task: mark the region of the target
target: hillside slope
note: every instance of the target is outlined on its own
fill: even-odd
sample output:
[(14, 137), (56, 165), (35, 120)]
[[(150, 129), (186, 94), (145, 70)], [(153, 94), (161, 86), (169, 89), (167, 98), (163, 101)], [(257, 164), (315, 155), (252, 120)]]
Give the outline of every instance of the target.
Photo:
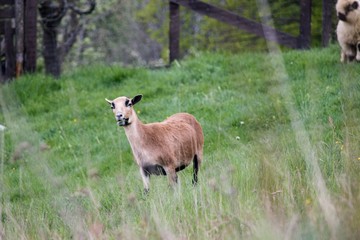
[[(1, 135), (1, 214), (0, 233), (8, 239), (56, 239), (90, 237), (109, 239), (237, 239), (241, 238), (262, 239), (327, 239), (332, 238), (359, 239), (360, 204), (360, 65), (355, 63), (344, 65), (339, 62), (338, 47), (307, 51), (291, 51), (279, 56), (265, 54), (245, 54), (241, 55), (197, 53), (167, 69), (124, 68), (117, 66), (94, 66), (75, 70), (56, 81), (40, 74), (25, 77), (1, 87), (0, 104), (0, 123), (8, 128)], [(131, 97), (140, 92), (144, 99), (134, 107), (143, 122), (160, 121), (174, 113), (182, 111), (192, 113), (203, 126), (205, 138), (204, 161), (199, 173), (200, 184), (194, 189), (191, 184), (191, 167), (179, 173), (180, 185), (176, 191), (169, 189), (166, 177), (151, 177), (151, 194), (143, 197), (141, 180), (123, 129), (117, 126), (110, 109), (104, 99), (125, 95)]]

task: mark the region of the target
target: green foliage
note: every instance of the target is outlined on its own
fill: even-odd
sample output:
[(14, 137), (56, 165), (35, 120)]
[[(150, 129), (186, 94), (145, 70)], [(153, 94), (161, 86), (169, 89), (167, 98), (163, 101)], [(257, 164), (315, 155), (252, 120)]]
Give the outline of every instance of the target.
[[(235, 53), (258, 50), (266, 50), (266, 41), (252, 34), (242, 31), (237, 28), (208, 17), (204, 16), (182, 7), (180, 8), (181, 28), (181, 34), (180, 47), (184, 56), (193, 50), (227, 51)], [(257, 22), (262, 22), (260, 15), (265, 19), (272, 20), (264, 23), (268, 25), (273, 25), (276, 29), (294, 36), (299, 36), (300, 18), (300, 1), (295, 0), (291, 1), (276, 0), (268, 1), (269, 7), (269, 12), (261, 13), (257, 1), (247, 1), (243, 0), (225, 1), (204, 1), (216, 6)], [(163, 58), (167, 58), (168, 31), (169, 25), (167, 1), (151, 0), (145, 6), (145, 7), (137, 12), (137, 19), (144, 27), (151, 37), (162, 45), (163, 49)], [(319, 46), (321, 42), (322, 16), (322, 5), (321, 1), (312, 1), (312, 46)]]
[[(111, 64), (116, 63), (129, 64), (137, 66), (152, 65), (164, 65), (164, 62), (168, 62), (169, 22), (169, 1), (151, 0), (131, 1), (113, 0), (109, 1), (99, 0), (94, 12), (88, 16), (83, 16), (79, 19), (80, 27), (76, 42), (67, 56), (63, 68), (64, 72), (78, 66), (84, 66), (101, 62)], [(190, 55), (197, 51), (212, 51), (240, 53), (267, 50), (266, 41), (259, 37), (213, 19), (199, 14), (180, 6), (181, 27), (180, 46), (182, 56)], [(270, 11), (260, 12), (260, 1), (229, 0), (225, 1), (209, 0), (206, 2), (235, 13), (257, 22), (264, 20), (267, 25), (273, 25), (276, 29), (294, 36), (299, 36), (300, 0), (287, 1), (279, 0), (268, 1)], [(321, 44), (322, 21), (322, 1), (312, 1), (312, 20), (311, 24), (312, 30), (311, 43), (314, 48)], [(72, 23), (69, 18), (65, 18), (59, 28), (59, 39), (63, 39), (69, 32), (68, 28)], [(335, 29), (336, 17), (334, 13), (333, 28)], [(38, 38), (41, 39), (41, 33)]]
[[(137, 65), (144, 65), (156, 60), (160, 59), (160, 48), (159, 44), (150, 38), (143, 30), (136, 21), (135, 16), (138, 10), (142, 8), (146, 4), (146, 0), (136, 1), (110, 0), (97, 0), (96, 10), (90, 15), (81, 17), (81, 30), (78, 35), (76, 43), (67, 57), (65, 64), (65, 69), (97, 63), (119, 63)], [(65, 29), (69, 22), (63, 20), (63, 25), (61, 29)]]
[[(117, 66), (92, 66), (66, 73), (58, 82), (41, 75), (26, 76), (0, 88), (0, 123), (8, 128), (0, 134), (1, 170), (0, 213), (1, 218), (0, 231), (9, 239), (66, 239), (75, 238), (174, 239), (277, 239), (281, 238), (300, 239), (358, 239), (360, 219), (359, 204), (360, 136), (360, 102), (359, 65), (355, 63), (344, 65), (339, 62), (339, 49), (333, 46), (327, 49), (316, 49), (309, 51), (290, 51), (281, 56), (285, 68), (274, 68), (276, 57), (267, 54), (251, 53), (237, 55), (194, 52), (182, 62), (176, 62), (169, 68), (152, 70), (141, 68), (125, 68)], [(150, 195), (143, 195), (141, 179), (124, 132), (114, 121), (112, 113), (104, 98), (114, 98), (121, 95), (132, 96), (141, 92), (145, 97), (135, 108), (142, 122), (160, 121), (173, 113), (183, 111), (194, 114), (203, 127), (205, 137), (204, 162), (200, 169), (199, 186), (191, 186), (192, 168), (179, 172), (179, 188), (169, 189), (166, 177), (152, 177)], [(324, 184), (320, 189), (314, 164), (309, 161), (308, 150), (315, 155)], [(328, 199), (332, 205), (324, 208), (324, 204)], [(325, 197), (318, 192), (324, 190), (328, 193)], [(332, 226), (332, 218), (339, 221)], [(308, 142), (309, 149), (304, 148)]]

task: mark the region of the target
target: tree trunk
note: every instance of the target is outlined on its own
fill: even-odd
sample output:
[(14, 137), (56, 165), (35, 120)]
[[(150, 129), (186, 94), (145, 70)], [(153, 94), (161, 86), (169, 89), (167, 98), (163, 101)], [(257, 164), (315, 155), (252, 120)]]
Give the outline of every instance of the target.
[(58, 47), (57, 40), (57, 29), (61, 21), (62, 17), (57, 17), (60, 7), (56, 3), (49, 1), (45, 1), (39, 9), (40, 14), (42, 18), (43, 38), (43, 54), (46, 74), (50, 74), (56, 78), (60, 77), (61, 71), (61, 63), (59, 57)]
[(61, 69), (59, 57), (57, 43), (57, 29), (55, 28), (47, 28), (43, 27), (43, 55), (45, 64), (45, 68), (46, 74), (50, 74), (56, 78), (60, 77), (61, 71)]
[[(76, 41), (76, 37), (79, 32), (81, 28), (78, 22), (77, 16), (89, 14), (95, 9), (96, 4), (95, 0), (88, 0), (88, 9), (83, 10), (79, 8), (72, 3), (65, 0), (58, 1), (50, 0), (46, 0), (41, 3), (39, 9), (40, 14), (42, 19), (43, 37), (43, 47), (44, 45), (43, 54), (44, 60), (46, 73), (58, 78), (61, 73), (61, 65), (65, 56)], [(72, 32), (68, 35), (66, 34), (62, 44), (58, 45), (57, 37), (58, 33), (58, 28), (63, 18), (66, 14), (69, 9), (72, 13), (71, 18), (71, 24), (76, 26), (72, 26)]]

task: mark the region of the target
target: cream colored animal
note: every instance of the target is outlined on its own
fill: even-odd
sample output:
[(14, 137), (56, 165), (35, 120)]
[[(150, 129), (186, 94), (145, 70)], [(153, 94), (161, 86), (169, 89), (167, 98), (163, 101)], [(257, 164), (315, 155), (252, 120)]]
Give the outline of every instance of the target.
[(339, 21), (336, 29), (338, 41), (341, 48), (341, 56), (340, 60), (343, 62), (351, 61), (355, 58), (360, 61), (360, 26), (360, 7), (359, 9), (360, 4), (358, 0), (338, 0), (336, 6), (336, 10)]
[(171, 185), (177, 184), (177, 172), (183, 169), (193, 162), (194, 171), (193, 172), (193, 184), (197, 184), (197, 177), (199, 168), (203, 158), (203, 150), (204, 138), (201, 126), (194, 116), (187, 113), (178, 113), (171, 116), (162, 122), (143, 124), (138, 118), (133, 106), (142, 99), (142, 95), (138, 95), (131, 99), (127, 97), (119, 97), (113, 100), (105, 99), (110, 104), (114, 114), (118, 125), (124, 127), (125, 133), (131, 146), (134, 158), (140, 168), (140, 172), (144, 185), (145, 192), (149, 191), (149, 183), (150, 175), (167, 175)]

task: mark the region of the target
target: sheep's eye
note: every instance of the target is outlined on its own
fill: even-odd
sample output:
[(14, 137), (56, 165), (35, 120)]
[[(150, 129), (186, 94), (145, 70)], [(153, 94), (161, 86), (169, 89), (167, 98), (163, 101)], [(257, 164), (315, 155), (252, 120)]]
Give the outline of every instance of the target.
[(115, 105), (112, 101), (111, 105), (111, 109), (115, 109)]
[(128, 98), (125, 102), (125, 106), (128, 107), (132, 106), (131, 105), (131, 103), (129, 99)]

